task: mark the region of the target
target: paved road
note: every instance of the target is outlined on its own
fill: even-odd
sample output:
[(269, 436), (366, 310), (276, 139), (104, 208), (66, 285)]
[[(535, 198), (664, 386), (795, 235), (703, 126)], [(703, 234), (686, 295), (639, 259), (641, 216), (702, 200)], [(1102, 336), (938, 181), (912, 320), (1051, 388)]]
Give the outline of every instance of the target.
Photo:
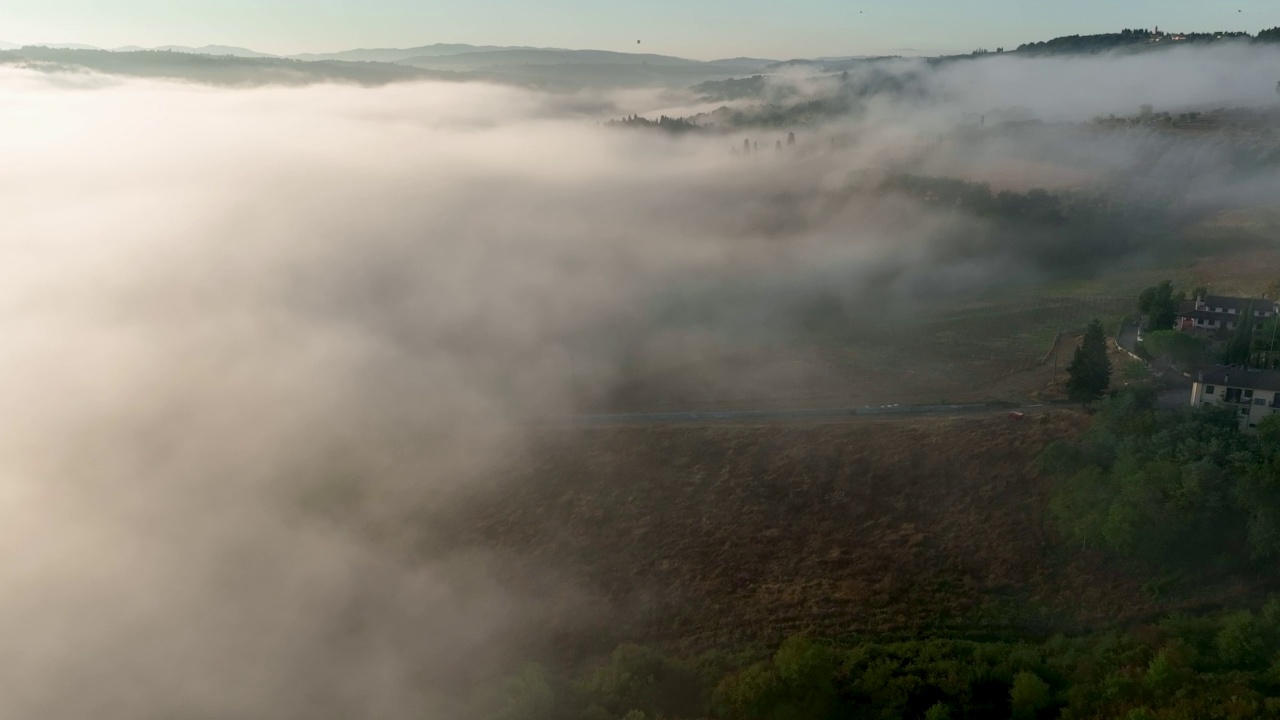
[(1190, 405), (1192, 380), (1184, 376), (1176, 370), (1167, 369), (1161, 377), (1162, 388), (1157, 395), (1157, 405), (1163, 408), (1170, 409)]
[[(1190, 404), (1192, 381), (1164, 362), (1148, 363), (1153, 376), (1158, 378), (1161, 386), (1157, 394), (1157, 406), (1170, 409)], [(1122, 327), (1116, 338), (1117, 345), (1131, 353), (1136, 351), (1139, 326), (1137, 320), (1130, 320)]]
[(1139, 332), (1139, 321), (1133, 320), (1127, 322), (1120, 330), (1117, 336), (1117, 344), (1123, 349), (1131, 353), (1136, 353), (1137, 339)]
[(564, 418), (560, 421), (569, 424), (602, 425), (697, 423), (719, 421), (774, 421), (854, 417), (883, 418), (910, 416), (938, 416), (986, 414), (1002, 414), (1014, 410), (1028, 414), (1034, 414), (1052, 409), (1052, 405), (1038, 405), (1016, 406), (1005, 404), (982, 403), (957, 405), (896, 405), (873, 407), (784, 409), (778, 410), (707, 411), (689, 412), (636, 413), (584, 415)]

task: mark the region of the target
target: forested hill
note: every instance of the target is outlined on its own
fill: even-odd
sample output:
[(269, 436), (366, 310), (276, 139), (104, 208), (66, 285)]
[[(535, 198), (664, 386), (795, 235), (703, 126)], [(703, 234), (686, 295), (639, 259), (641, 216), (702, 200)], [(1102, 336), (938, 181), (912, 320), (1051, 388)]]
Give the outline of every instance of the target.
[[(1104, 52), (1118, 50), (1138, 51), (1167, 48), (1190, 44), (1199, 45), (1221, 42), (1280, 42), (1280, 27), (1260, 32), (1256, 37), (1245, 32), (1235, 31), (1174, 33), (1141, 29), (1125, 29), (1117, 33), (1063, 36), (1046, 41), (1023, 44), (1016, 49), (1018, 53), (1036, 55), (1081, 54)], [(980, 50), (976, 54), (986, 54)]]
[(305, 85), (315, 83), (334, 82), (373, 86), (401, 81), (430, 79), (445, 80), (478, 79), (477, 75), (425, 69), (392, 63), (325, 61), (310, 62), (274, 57), (247, 58), (226, 55), (220, 56), (169, 51), (114, 51), (37, 47), (25, 47), (15, 50), (0, 52), (0, 65), (21, 66), (50, 71), (66, 71), (87, 70), (117, 75), (185, 80), (218, 85), (264, 85), (268, 84)]

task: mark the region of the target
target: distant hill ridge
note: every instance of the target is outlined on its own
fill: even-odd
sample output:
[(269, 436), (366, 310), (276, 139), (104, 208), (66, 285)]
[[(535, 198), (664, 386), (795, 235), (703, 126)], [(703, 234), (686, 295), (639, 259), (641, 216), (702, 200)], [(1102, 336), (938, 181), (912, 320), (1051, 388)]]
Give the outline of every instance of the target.
[[(68, 44), (17, 47), (0, 41), (0, 64), (27, 66), (51, 72), (85, 69), (109, 74), (181, 79), (217, 84), (303, 84), (321, 82), (348, 82), (366, 85), (421, 79), (482, 80), (547, 88), (650, 86), (685, 87), (702, 84), (707, 93), (723, 99), (751, 94), (751, 77), (719, 88), (713, 84), (796, 66), (824, 73), (836, 73), (889, 59), (884, 57), (857, 56), (779, 61), (741, 57), (707, 62), (651, 53), (551, 48), (485, 46), (440, 43), (410, 48), (360, 49), (283, 57), (235, 46), (211, 45), (196, 47), (169, 45), (152, 48), (128, 46), (111, 50)], [(1250, 35), (1244, 32), (1182, 33), (1127, 29), (1117, 33), (1063, 36), (1046, 41), (1025, 44), (1009, 52), (980, 49), (969, 54), (926, 58), (932, 64), (1007, 54), (1025, 57), (1123, 52), (1144, 52), (1187, 45), (1280, 43), (1280, 27)]]
[[(827, 56), (778, 60), (743, 57), (705, 61), (656, 54), (601, 50), (521, 46), (476, 45), (461, 43), (438, 43), (408, 48), (362, 48), (326, 53), (304, 53), (292, 55), (278, 55), (235, 46), (209, 45), (197, 47), (169, 45), (148, 48), (134, 45), (108, 49), (73, 43), (45, 43), (22, 46), (0, 40), (0, 51), (20, 50), (23, 46), (70, 50), (102, 50), (115, 52), (164, 51), (247, 58), (276, 58), (309, 61), (328, 61), (398, 63), (423, 67), (440, 66), (460, 70), (497, 66), (574, 64), (644, 64), (697, 66), (754, 70), (791, 65), (825, 66), (840, 62), (857, 62), (887, 57), (870, 55)], [(1280, 42), (1280, 26), (1253, 35), (1242, 31), (1180, 32), (1140, 29), (1125, 29), (1120, 32), (1062, 36), (1044, 41), (1024, 43), (1011, 52), (1028, 55), (1087, 54), (1117, 50), (1141, 50), (1220, 42)], [(969, 55), (998, 54), (980, 48)]]
[(1227, 41), (1280, 42), (1280, 28), (1265, 30), (1254, 36), (1242, 31), (1190, 32), (1162, 32), (1158, 28), (1154, 30), (1138, 29), (1125, 29), (1117, 33), (1062, 36), (1047, 41), (1027, 43), (1018, 47), (1016, 52), (1035, 55), (1056, 54), (1084, 54), (1120, 50), (1167, 48), (1188, 44), (1205, 44)]

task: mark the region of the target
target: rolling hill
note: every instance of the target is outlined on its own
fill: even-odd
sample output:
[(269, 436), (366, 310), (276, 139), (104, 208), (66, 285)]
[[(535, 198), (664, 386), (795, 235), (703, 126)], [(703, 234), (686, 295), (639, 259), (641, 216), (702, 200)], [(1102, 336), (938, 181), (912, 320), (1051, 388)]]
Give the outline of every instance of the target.
[(403, 64), (430, 69), (466, 72), (486, 72), (520, 81), (555, 86), (632, 85), (687, 85), (710, 80), (724, 79), (769, 65), (773, 61), (748, 58), (740, 58), (707, 62), (649, 53), (627, 53), (608, 51), (516, 48), (499, 50), (413, 57), (397, 61)]
[(469, 52), (449, 55), (412, 57), (399, 61), (405, 64), (425, 67), (473, 70), (495, 67), (530, 65), (561, 65), (566, 64), (591, 65), (606, 64), (672, 66), (697, 66), (705, 63), (675, 57), (644, 53), (627, 53), (593, 50), (523, 49), (506, 49), (493, 51)]
[(479, 53), (493, 51), (522, 50), (531, 48), (513, 48), (498, 46), (478, 46), (466, 44), (458, 44), (436, 43), (431, 45), (409, 48), (358, 49), (327, 53), (305, 53), (289, 56), (292, 59), (311, 61), (322, 60), (333, 60), (357, 62), (384, 62), (393, 63), (421, 57), (436, 57), (468, 53)]
[(403, 81), (432, 79), (437, 80), (477, 79), (481, 76), (468, 76), (389, 63), (360, 63), (329, 61), (307, 62), (283, 58), (218, 56), (170, 51), (115, 52), (103, 50), (62, 49), (45, 47), (25, 47), (17, 50), (0, 51), (0, 65), (25, 67), (48, 72), (91, 71), (125, 76), (184, 80), (219, 85), (253, 86), (270, 84), (297, 85), (332, 82), (374, 86)]
[(265, 58), (278, 56), (240, 47), (217, 45), (207, 45), (199, 47), (193, 47), (177, 45), (166, 45), (150, 48), (135, 46), (129, 46), (114, 48), (114, 52), (164, 51), (217, 56), (230, 56), (248, 58)]

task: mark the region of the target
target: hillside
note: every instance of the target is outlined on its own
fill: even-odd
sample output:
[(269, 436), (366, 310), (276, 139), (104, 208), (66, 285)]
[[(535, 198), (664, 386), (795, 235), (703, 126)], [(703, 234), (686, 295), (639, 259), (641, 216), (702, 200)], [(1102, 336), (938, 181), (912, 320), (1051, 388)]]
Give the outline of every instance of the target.
[(321, 60), (335, 60), (355, 62), (399, 62), (410, 58), (444, 56), (448, 55), (527, 48), (509, 48), (497, 46), (478, 46), (466, 44), (457, 44), (437, 43), (424, 46), (409, 48), (358, 49), (326, 53), (305, 53), (289, 56), (293, 59), (310, 61)]
[(648, 53), (627, 53), (593, 50), (532, 49), (528, 48), (414, 57), (398, 60), (403, 64), (439, 70), (480, 71), (525, 82), (572, 86), (654, 85), (685, 86), (709, 80), (724, 79), (740, 73), (753, 71), (769, 62), (745, 59), (705, 62)]
[[(707, 61), (639, 52), (438, 43), (408, 48), (365, 48), (325, 53), (304, 53), (286, 57), (228, 45), (98, 48), (87, 45), (62, 43), (22, 47), (0, 42), (0, 64), (39, 64), (44, 70), (73, 71), (80, 69), (123, 75), (172, 78), (217, 84), (300, 84), (331, 81), (376, 85), (414, 79), (486, 80), (554, 88), (663, 86), (695, 88), (708, 102), (762, 97), (762, 78), (742, 77), (761, 72), (770, 74), (803, 70), (815, 74), (857, 72), (859, 79), (833, 96), (818, 97), (799, 110), (769, 104), (730, 121), (716, 117), (717, 124), (748, 126), (780, 126), (844, 115), (856, 109), (856, 99), (880, 93), (916, 93), (916, 73), (887, 73), (885, 63), (901, 61), (897, 56), (853, 56), (779, 61), (744, 57)], [(1150, 51), (1189, 45), (1280, 42), (1280, 27), (1250, 35), (1240, 31), (1169, 33), (1142, 29), (1100, 34), (1064, 36), (1045, 41), (1025, 43), (1008, 52), (981, 49), (969, 54), (928, 58), (932, 65), (1003, 55), (1038, 56)], [(773, 96), (772, 104), (788, 99)]]
[(1163, 49), (1184, 45), (1202, 45), (1223, 42), (1257, 41), (1266, 42), (1271, 40), (1270, 31), (1264, 31), (1256, 38), (1248, 33), (1239, 31), (1195, 32), (1165, 32), (1140, 29), (1125, 29), (1118, 33), (1062, 36), (1047, 41), (1027, 43), (1018, 47), (1016, 52), (1033, 55), (1082, 54), (1112, 51), (1137, 51)]
[(411, 65), (461, 69), (482, 69), (496, 66), (586, 64), (649, 64), (661, 66), (682, 66), (703, 64), (681, 58), (645, 53), (626, 53), (592, 50), (527, 49), (503, 49), (490, 51), (412, 57), (399, 61)]
[(174, 45), (168, 45), (149, 48), (137, 46), (128, 46), (111, 49), (115, 52), (134, 52), (149, 51), (176, 52), (217, 56), (230, 56), (252, 58), (259, 58), (278, 57), (268, 53), (264, 53), (241, 47), (217, 45), (209, 45), (197, 47)]
[[(804, 629), (828, 637), (871, 631), (1048, 632), (1131, 621), (1163, 609), (1142, 593), (1141, 583), (1092, 556), (1059, 551), (1043, 517), (1052, 487), (1032, 470), (1032, 460), (1051, 439), (1076, 436), (1087, 420), (1079, 413), (1062, 411), (1018, 422), (1002, 417), (780, 424), (602, 428), (533, 437), (533, 449), (498, 492), (475, 496), (462, 511), (431, 520), (424, 547), (499, 547), (518, 558), (509, 571), (517, 583), (536, 577), (571, 577), (609, 607), (585, 629), (577, 607), (560, 619), (589, 653), (624, 639), (695, 648), (776, 639)], [(1183, 605), (1212, 598), (1216, 590), (1208, 583), (1198, 599), (1183, 598)]]
[(176, 79), (220, 85), (301, 85), (325, 82), (336, 82), (373, 86), (402, 81), (427, 79), (446, 80), (461, 79), (458, 74), (387, 63), (356, 63), (332, 61), (310, 62), (270, 57), (219, 56), (170, 51), (147, 51), (119, 52), (38, 47), (25, 47), (17, 50), (0, 51), (0, 65), (20, 66), (51, 72), (89, 71), (137, 77)]

